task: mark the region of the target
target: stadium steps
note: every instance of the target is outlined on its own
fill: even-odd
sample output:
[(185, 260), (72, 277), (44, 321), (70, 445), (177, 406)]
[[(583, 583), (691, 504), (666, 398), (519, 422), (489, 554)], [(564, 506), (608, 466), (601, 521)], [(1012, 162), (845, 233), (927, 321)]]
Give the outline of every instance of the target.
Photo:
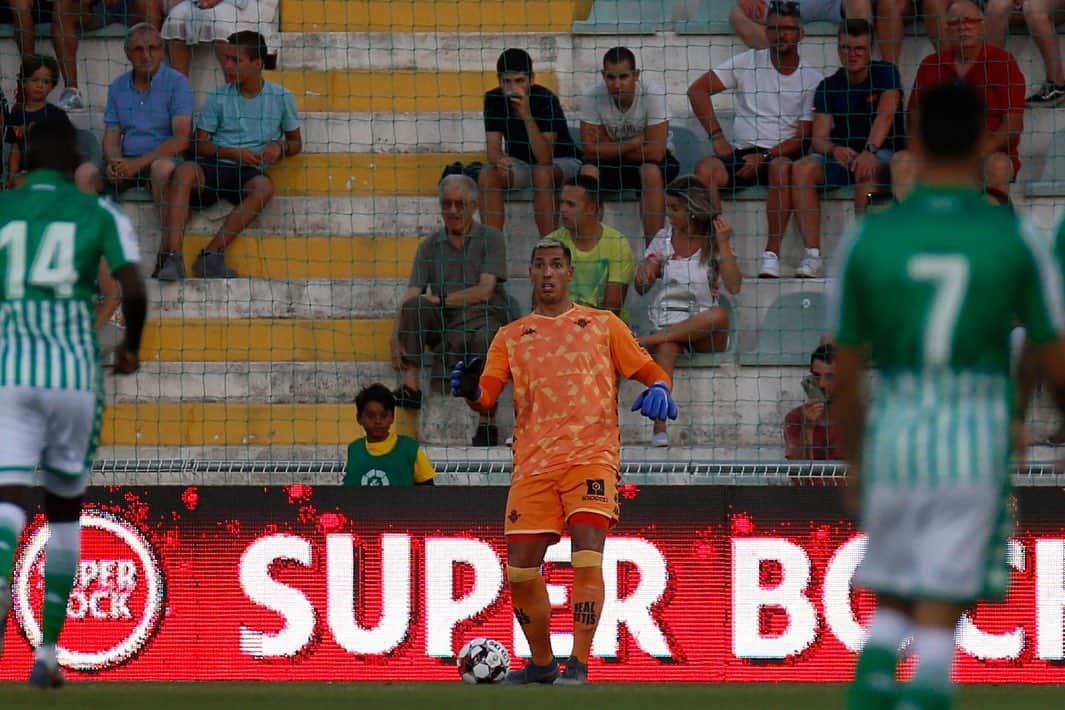
[(473, 3), (456, 0), (283, 0), (281, 12), (281, 32), (343, 32), (357, 27), (372, 32), (388, 33), (417, 31), (438, 32), (494, 33), (520, 31), (525, 32), (567, 32), (573, 22), (575, 9), (583, 3), (573, 0), (482, 0)]
[[(338, 276), (347, 268), (342, 261), (349, 252), (362, 259), (361, 247), (341, 247), (335, 245), (345, 239), (377, 242), (400, 241), (403, 259), (416, 248), (416, 241), (440, 228), (439, 206), (434, 196), (377, 195), (345, 197), (277, 197), (266, 209), (263, 214), (230, 248), (242, 266), (236, 268), (244, 276), (269, 273), (271, 278), (315, 278), (325, 270)], [(765, 245), (765, 223), (764, 202), (740, 201), (725, 208), (734, 229), (733, 243), (744, 278), (752, 280), (757, 276), (761, 254)], [(529, 203), (508, 203), (506, 226), (509, 272), (514, 277), (526, 276), (530, 252), (538, 237)], [(630, 243), (637, 258), (642, 256), (644, 245), (636, 202), (610, 202), (606, 204), (603, 222), (630, 236)], [(152, 264), (159, 245), (159, 225), (156, 210), (147, 203), (126, 203), (122, 205), (139, 229), (145, 266)], [(854, 213), (849, 200), (835, 200), (823, 204), (822, 249), (830, 257)], [(226, 213), (222, 210), (194, 214), (189, 226), (185, 255), (187, 263), (221, 224), (218, 218)], [(802, 256), (802, 244), (793, 223), (784, 241), (781, 254), (782, 272), (786, 276), (793, 274)], [(381, 265), (375, 276), (365, 278), (407, 277), (410, 273), (393, 260)], [(288, 275), (284, 264), (270, 263), (282, 250), (295, 255), (306, 253), (307, 262), (293, 264)], [(335, 264), (323, 264), (324, 252), (304, 250), (304, 241), (308, 250), (317, 250), (321, 244), (330, 244), (339, 251)], [(268, 245), (265, 252), (253, 242), (263, 237), (290, 239), (293, 245)], [(378, 253), (389, 259), (393, 248), (384, 243)], [(1051, 213), (1041, 223), (1050, 225)]]

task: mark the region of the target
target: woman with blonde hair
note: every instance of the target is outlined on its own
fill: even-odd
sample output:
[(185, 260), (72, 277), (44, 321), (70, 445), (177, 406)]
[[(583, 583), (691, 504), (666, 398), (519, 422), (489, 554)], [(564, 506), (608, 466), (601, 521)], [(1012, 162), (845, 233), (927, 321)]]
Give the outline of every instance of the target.
[[(665, 189), (668, 225), (657, 233), (645, 252), (644, 259), (635, 273), (635, 288), (642, 295), (658, 285), (649, 308), (649, 318), (654, 330), (638, 340), (651, 352), (658, 363), (672, 376), (678, 356), (685, 351), (702, 353), (724, 351), (728, 346), (729, 312), (719, 305), (718, 295), (721, 285), (731, 294), (739, 294), (742, 277), (731, 243), (732, 227), (721, 213), (713, 207), (710, 192), (695, 175), (684, 175), (670, 182)], [(668, 446), (669, 442), (665, 421), (654, 423), (653, 446)]]

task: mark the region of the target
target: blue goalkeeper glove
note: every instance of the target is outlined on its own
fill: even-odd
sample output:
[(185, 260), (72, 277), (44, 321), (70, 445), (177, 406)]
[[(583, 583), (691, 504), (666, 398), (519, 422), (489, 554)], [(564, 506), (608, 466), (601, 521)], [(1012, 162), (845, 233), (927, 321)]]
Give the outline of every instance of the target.
[(479, 380), (484, 367), (484, 360), (480, 357), (474, 357), (469, 362), (459, 361), (452, 370), (450, 376), (451, 392), (453, 396), (475, 401), (479, 399), (481, 395)]
[(641, 393), (636, 399), (631, 407), (631, 411), (639, 411), (644, 416), (657, 421), (664, 421), (668, 418), (675, 420), (678, 416), (678, 408), (672, 397), (668, 387), (663, 381), (658, 381)]

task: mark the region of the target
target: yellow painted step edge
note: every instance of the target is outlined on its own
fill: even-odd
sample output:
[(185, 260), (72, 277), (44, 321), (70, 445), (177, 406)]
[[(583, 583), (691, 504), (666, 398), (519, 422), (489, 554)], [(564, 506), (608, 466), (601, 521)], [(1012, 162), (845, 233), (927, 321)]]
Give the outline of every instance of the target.
[(145, 361), (207, 361), (216, 362), (285, 361), (387, 361), (390, 357), (389, 342), (394, 327), (392, 319), (312, 319), (165, 319), (151, 321), (146, 325), (142, 344), (141, 359)]
[(307, 153), (294, 156), (269, 170), (277, 194), (288, 196), (332, 195), (339, 196), (406, 195), (430, 196), (437, 194), (437, 187), (442, 170), (448, 164), (455, 161), (469, 162), (486, 160), (483, 152), (469, 153)]
[[(226, 250), (226, 261), (241, 277), (273, 279), (407, 279), (421, 238), (415, 237), (320, 237), (292, 235), (288, 236), (245, 236), (234, 241)], [(190, 235), (184, 240), (183, 254), (188, 270), (200, 251), (213, 237), (204, 235)]]
[(285, 0), (281, 9), (281, 31), (286, 32), (477, 32), (488, 33), (511, 32), (569, 32), (575, 15), (588, 0), (482, 0), (475, 2), (447, 0)]
[[(101, 431), (101, 444), (111, 446), (244, 446), (344, 445), (364, 434), (355, 420), (354, 404), (287, 404), (200, 402), (176, 403), (124, 403), (109, 405), (104, 412)], [(417, 416), (397, 408), (395, 429), (400, 433), (417, 436)]]

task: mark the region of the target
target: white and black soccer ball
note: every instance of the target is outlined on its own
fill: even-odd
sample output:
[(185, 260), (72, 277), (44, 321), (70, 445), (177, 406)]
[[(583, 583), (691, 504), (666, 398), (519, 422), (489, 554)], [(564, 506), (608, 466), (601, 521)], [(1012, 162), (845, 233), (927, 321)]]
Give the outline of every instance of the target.
[(508, 673), (510, 665), (509, 653), (503, 644), (493, 639), (483, 638), (475, 638), (464, 645), (459, 653), (457, 662), (458, 670), (463, 681), (469, 684), (488, 684), (502, 682)]

